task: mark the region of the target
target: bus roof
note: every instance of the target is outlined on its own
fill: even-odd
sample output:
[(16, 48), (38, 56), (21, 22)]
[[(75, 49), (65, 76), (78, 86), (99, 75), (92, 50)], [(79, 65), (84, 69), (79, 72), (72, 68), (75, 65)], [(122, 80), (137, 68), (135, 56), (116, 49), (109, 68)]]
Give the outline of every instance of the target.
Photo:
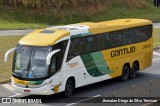
[(74, 24), (63, 26), (57, 26), (44, 29), (40, 29), (33, 32), (29, 34), (22, 38), (19, 42), (19, 44), (31, 46), (47, 46), (54, 45), (54, 44), (64, 40), (67, 39), (68, 39), (72, 36), (82, 34), (87, 34), (85, 33), (91, 34), (95, 34), (107, 32), (124, 29), (127, 28), (135, 27), (140, 26), (151, 24), (152, 24), (152, 22), (148, 20), (142, 19), (117, 19), (119, 20), (115, 20), (100, 22), (86, 22)]
[(100, 22), (95, 23), (93, 22), (89, 22), (79, 23), (81, 26), (81, 24), (86, 25), (90, 27), (89, 32), (93, 33), (91, 34), (96, 34), (106, 32), (114, 31), (128, 28), (136, 27), (146, 25), (151, 24), (153, 23), (149, 20), (143, 19), (117, 19), (119, 20), (115, 20)]

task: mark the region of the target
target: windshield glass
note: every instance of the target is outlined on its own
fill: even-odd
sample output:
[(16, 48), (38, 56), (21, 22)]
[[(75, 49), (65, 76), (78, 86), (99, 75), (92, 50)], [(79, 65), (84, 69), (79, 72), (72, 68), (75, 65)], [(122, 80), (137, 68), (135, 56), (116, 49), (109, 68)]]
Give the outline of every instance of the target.
[(46, 58), (48, 54), (52, 51), (52, 47), (33, 47), (18, 45), (16, 49), (16, 50), (15, 54), (14, 59), (13, 74), (19, 77), (24, 78), (31, 79), (47, 77), (48, 75), (48, 67), (46, 65)]

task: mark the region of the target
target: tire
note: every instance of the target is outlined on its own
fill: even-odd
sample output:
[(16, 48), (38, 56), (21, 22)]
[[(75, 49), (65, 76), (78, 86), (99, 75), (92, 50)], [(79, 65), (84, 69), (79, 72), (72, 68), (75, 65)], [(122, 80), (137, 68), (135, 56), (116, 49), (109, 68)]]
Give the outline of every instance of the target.
[(139, 69), (137, 64), (135, 63), (133, 63), (132, 68), (130, 74), (130, 78), (133, 79), (137, 77), (138, 71)]
[(120, 76), (121, 80), (121, 81), (125, 82), (126, 81), (129, 79), (130, 68), (129, 67), (125, 65), (123, 68), (121, 78)]
[(65, 87), (65, 90), (63, 94), (64, 97), (70, 97), (73, 93), (74, 88), (74, 84), (72, 80), (68, 79), (70, 80), (67, 80)]

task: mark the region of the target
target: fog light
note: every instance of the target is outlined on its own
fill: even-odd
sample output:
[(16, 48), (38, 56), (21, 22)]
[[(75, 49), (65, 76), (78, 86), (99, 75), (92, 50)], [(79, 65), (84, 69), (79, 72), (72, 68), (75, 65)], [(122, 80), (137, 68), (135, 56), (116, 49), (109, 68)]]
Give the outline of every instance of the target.
[(47, 90), (43, 91), (46, 93), (47, 93)]

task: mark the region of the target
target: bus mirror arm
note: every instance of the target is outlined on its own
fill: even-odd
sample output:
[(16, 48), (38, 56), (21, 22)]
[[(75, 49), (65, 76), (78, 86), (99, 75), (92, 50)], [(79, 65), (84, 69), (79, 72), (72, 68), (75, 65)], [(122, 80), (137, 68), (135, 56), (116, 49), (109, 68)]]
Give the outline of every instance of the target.
[(46, 59), (46, 65), (49, 66), (51, 61), (51, 59), (53, 55), (60, 51), (60, 49), (56, 50), (55, 50), (48, 54), (47, 58)]
[(14, 50), (15, 52), (16, 48), (13, 48), (9, 50), (5, 53), (4, 62), (8, 62), (9, 53), (10, 55)]

